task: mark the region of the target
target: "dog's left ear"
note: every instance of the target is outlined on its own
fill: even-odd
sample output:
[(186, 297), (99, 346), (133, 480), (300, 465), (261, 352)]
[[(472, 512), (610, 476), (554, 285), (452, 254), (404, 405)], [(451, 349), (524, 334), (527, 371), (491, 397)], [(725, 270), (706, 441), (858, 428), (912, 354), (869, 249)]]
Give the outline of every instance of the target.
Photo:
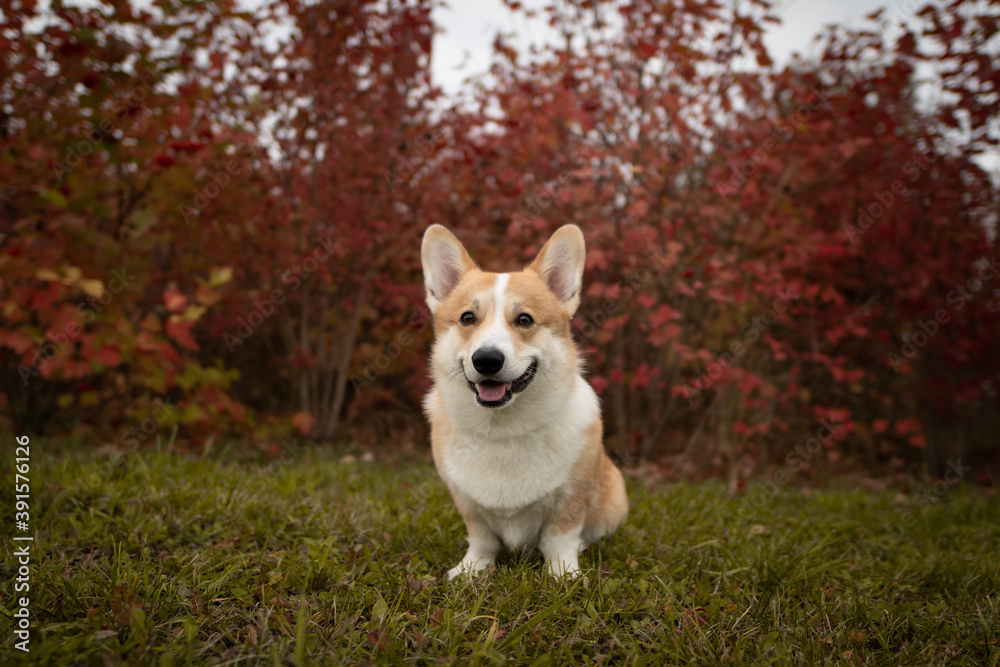
[(528, 268), (541, 276), (560, 303), (562, 307), (572, 315), (579, 306), (585, 260), (585, 245), (583, 233), (576, 225), (565, 225), (555, 232), (541, 250), (536, 258)]
[(478, 268), (460, 241), (442, 225), (433, 224), (425, 232), (422, 243), (421, 254), (426, 290), (426, 301), (432, 313), (448, 296), (467, 272)]

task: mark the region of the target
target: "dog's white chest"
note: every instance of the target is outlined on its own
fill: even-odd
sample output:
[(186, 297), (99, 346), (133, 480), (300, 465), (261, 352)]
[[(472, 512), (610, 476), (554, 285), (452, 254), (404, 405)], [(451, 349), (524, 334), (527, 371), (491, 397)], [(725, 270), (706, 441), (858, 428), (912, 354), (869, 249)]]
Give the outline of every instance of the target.
[[(600, 418), (596, 394), (578, 375), (569, 396), (537, 395), (524, 404), (515, 403), (513, 407), (520, 409), (507, 421), (498, 421), (484, 428), (482, 422), (476, 423), (477, 411), (467, 416), (462, 408), (453, 411), (449, 432), (441, 447), (440, 471), (456, 494), (475, 506), (476, 512), (509, 547), (534, 547), (543, 524), (549, 519), (563, 489), (570, 483), (573, 470), (587, 443), (587, 430)], [(468, 395), (460, 393), (454, 397), (463, 406), (467, 403)], [(473, 405), (469, 409), (480, 411), (484, 409)]]
[(566, 483), (581, 448), (535, 439), (527, 439), (521, 443), (503, 442), (486, 443), (480, 442), (458, 442), (454, 448), (450, 448), (445, 459), (446, 473), (451, 481), (463, 494), (485, 509), (507, 511), (520, 510), (545, 499)]
[(478, 514), (485, 520), (496, 535), (510, 548), (536, 547), (541, 529), (552, 509), (557, 491), (567, 483), (577, 453), (568, 448), (552, 448), (549, 443), (535, 441), (518, 444), (507, 443), (494, 449), (488, 446), (458, 447), (445, 459), (446, 474), (457, 491), (477, 505)]

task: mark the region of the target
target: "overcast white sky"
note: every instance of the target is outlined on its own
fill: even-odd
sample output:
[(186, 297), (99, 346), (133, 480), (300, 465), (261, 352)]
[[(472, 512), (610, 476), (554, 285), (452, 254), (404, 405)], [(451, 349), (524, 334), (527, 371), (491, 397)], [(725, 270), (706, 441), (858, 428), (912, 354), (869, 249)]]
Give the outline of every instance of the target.
[[(492, 42), (497, 32), (512, 36), (511, 46), (525, 52), (530, 44), (552, 41), (555, 35), (541, 20), (529, 22), (505, 9), (500, 0), (451, 0), (448, 6), (434, 9), (435, 20), (443, 31), (436, 36), (433, 51), (432, 68), (435, 82), (451, 95), (461, 89), (464, 78), (485, 73), (489, 66)], [(775, 11), (782, 19), (782, 26), (769, 26), (766, 41), (770, 54), (779, 62), (785, 62), (794, 51), (811, 56), (811, 41), (824, 24), (833, 23), (858, 26), (864, 17), (881, 6), (900, 16), (918, 7), (916, 0), (898, 0), (891, 2), (876, 0), (778, 0)], [(541, 9), (549, 0), (521, 0), (526, 7)]]

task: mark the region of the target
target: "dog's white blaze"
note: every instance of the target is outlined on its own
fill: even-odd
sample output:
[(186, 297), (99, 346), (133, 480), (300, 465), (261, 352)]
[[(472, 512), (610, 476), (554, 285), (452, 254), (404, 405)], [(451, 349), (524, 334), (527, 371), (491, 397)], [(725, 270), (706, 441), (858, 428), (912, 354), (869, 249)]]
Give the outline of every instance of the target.
[(495, 348), (500, 350), (504, 355), (506, 359), (511, 359), (515, 356), (515, 352), (506, 320), (505, 314), (507, 294), (507, 287), (510, 277), (507, 273), (497, 275), (493, 288), (493, 298), (494, 306), (490, 326), (484, 333), (483, 337), (475, 347), (470, 354), (481, 348)]
[(494, 287), (495, 303), (495, 312), (502, 322), (506, 297), (506, 290), (510, 277), (508, 273), (498, 274)]

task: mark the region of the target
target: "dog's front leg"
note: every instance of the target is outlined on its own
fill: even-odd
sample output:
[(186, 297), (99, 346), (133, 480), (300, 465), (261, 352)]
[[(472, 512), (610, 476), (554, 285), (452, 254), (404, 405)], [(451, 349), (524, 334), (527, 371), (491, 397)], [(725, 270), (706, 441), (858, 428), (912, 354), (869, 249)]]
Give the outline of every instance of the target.
[(575, 575), (579, 570), (578, 556), (581, 549), (586, 545), (582, 537), (583, 525), (582, 521), (568, 530), (562, 530), (557, 524), (547, 526), (543, 531), (539, 544), (539, 548), (543, 555), (551, 573), (557, 576), (568, 575)]
[(461, 512), (467, 528), (469, 547), (465, 555), (459, 564), (447, 572), (446, 579), (453, 579), (461, 574), (466, 573), (471, 576), (485, 569), (494, 565), (496, 556), (502, 545), (500, 540), (493, 532), (486, 523), (472, 512)]

